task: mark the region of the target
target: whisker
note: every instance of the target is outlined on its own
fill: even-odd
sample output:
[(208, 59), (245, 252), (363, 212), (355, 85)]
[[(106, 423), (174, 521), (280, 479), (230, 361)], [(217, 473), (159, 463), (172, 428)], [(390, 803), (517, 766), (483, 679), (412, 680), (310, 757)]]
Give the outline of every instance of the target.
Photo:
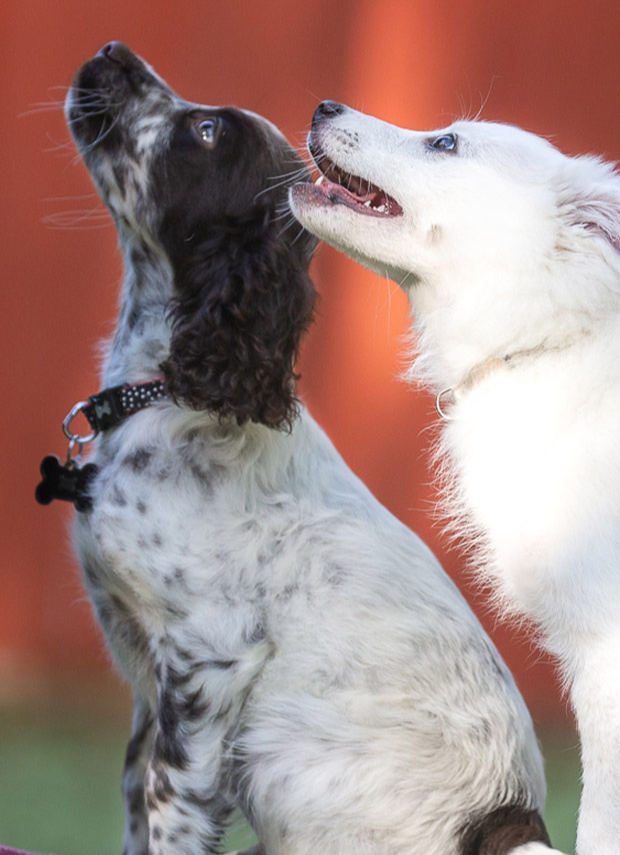
[(55, 112), (59, 110), (64, 106), (64, 102), (35, 102), (29, 109), (18, 114), (18, 118), (22, 118), (31, 115), (48, 112)]
[(493, 75), (486, 96), (483, 96), (481, 92), (479, 93), (481, 100), (481, 104), (479, 109), (473, 118), (474, 121), (477, 121), (480, 117), (490, 98), (495, 81), (499, 79), (499, 75)]
[[(64, 111), (65, 105), (65, 100), (56, 100), (54, 101), (48, 101), (34, 102), (29, 109), (18, 114), (18, 118), (21, 118), (42, 113)], [(97, 107), (101, 106), (103, 108), (107, 105), (112, 107), (121, 106), (120, 103), (114, 104), (110, 104), (103, 99), (101, 95), (90, 92), (74, 99), (73, 103), (79, 107)]]
[(304, 227), (299, 224), (299, 231), (298, 233), (291, 243), (291, 246), (295, 245), (296, 241), (297, 242), (304, 232)]
[[(271, 192), (283, 186), (289, 185), (293, 183), (302, 176), (307, 174), (306, 168), (304, 167), (286, 174), (284, 178), (271, 186), (264, 189), (255, 195), (255, 201), (263, 195)], [(281, 178), (281, 176), (275, 176), (274, 179)]]
[(63, 212), (59, 212), (42, 217), (41, 222), (50, 229), (63, 230), (80, 230), (100, 228), (112, 225), (112, 221), (107, 210), (96, 208), (88, 210), (71, 210)]
[(108, 105), (101, 105), (101, 109), (89, 109), (88, 112), (71, 119), (67, 119), (67, 124), (71, 126), (76, 124), (81, 121), (94, 117), (101, 115), (105, 115), (108, 110)]
[(284, 224), (278, 233), (278, 237), (282, 237), (294, 224), (299, 224), (297, 220), (291, 215)]
[(53, 145), (42, 150), (47, 153), (56, 153), (60, 152), (68, 154), (73, 154), (74, 150), (74, 144), (72, 140), (68, 140), (65, 142), (59, 142), (53, 139), (49, 133), (45, 133), (45, 138)]
[(102, 124), (102, 129), (95, 140), (81, 151), (77, 160), (84, 156), (94, 149), (98, 145), (110, 134), (120, 119), (120, 113), (113, 120), (108, 128), (104, 132), (103, 128), (105, 124), (105, 118)]
[(89, 199), (95, 199), (99, 201), (100, 199), (99, 195), (95, 192), (92, 193), (66, 196), (46, 197), (39, 200), (43, 203), (51, 203), (56, 204), (60, 202), (75, 201), (85, 201)]

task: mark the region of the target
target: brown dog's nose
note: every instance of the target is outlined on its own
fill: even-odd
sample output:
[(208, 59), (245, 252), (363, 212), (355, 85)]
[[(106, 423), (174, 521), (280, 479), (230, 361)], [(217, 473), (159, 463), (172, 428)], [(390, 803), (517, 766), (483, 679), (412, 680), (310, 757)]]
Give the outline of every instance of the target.
[(331, 118), (344, 112), (346, 108), (340, 103), (329, 100), (323, 100), (317, 107), (314, 113), (312, 123), (314, 124), (324, 119)]
[(135, 62), (135, 57), (129, 48), (121, 42), (117, 41), (111, 41), (99, 50), (99, 55), (104, 57), (114, 63), (123, 67), (127, 67)]

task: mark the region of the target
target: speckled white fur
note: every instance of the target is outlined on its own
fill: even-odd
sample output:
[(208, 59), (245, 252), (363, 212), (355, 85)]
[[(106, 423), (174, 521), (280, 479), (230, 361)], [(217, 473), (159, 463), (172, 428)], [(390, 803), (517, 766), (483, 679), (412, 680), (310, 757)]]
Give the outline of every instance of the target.
[[(314, 144), (343, 170), (363, 177), (393, 196), (402, 208), (402, 216), (372, 218), (299, 187), (293, 193), (294, 212), (311, 231), (402, 285), (411, 302), (417, 356), (409, 375), (437, 392), (449, 386), (457, 392), (438, 450), (448, 488), (448, 509), (480, 548), (476, 553), (504, 608), (535, 620), (545, 645), (559, 658), (577, 716), (582, 744), (584, 786), (578, 833), (578, 855), (618, 855), (620, 851), (620, 449), (620, 180), (610, 166), (592, 157), (569, 158), (541, 138), (510, 126), (462, 121), (436, 132), (411, 132), (345, 108), (314, 122)], [(456, 137), (452, 150), (437, 150), (432, 142), (449, 133)], [(498, 357), (504, 364), (482, 376), (477, 368)]]
[[(526, 794), (527, 805), (541, 809), (545, 795), (540, 758), (527, 712), (503, 663), (456, 589), (420, 540), (382, 508), (348, 469), (317, 425), (304, 413), (290, 436), (257, 426), (238, 428), (211, 423), (207, 416), (186, 413), (170, 404), (159, 404), (133, 418), (112, 437), (103, 439), (96, 459), (104, 464), (91, 517), (79, 517), (75, 542), (87, 572), (98, 576), (91, 596), (101, 612), (112, 595), (123, 599), (150, 641), (147, 658), (118, 646), (124, 635), (109, 627), (109, 641), (141, 704), (157, 707), (153, 663), (167, 661), (179, 669), (188, 652), (203, 662), (190, 683), (208, 696), (212, 709), (227, 710), (216, 726), (208, 717), (190, 738), (194, 775), (169, 773), (176, 791), (225, 792), (248, 813), (268, 853), (442, 853), (458, 853), (457, 834), (473, 815), (482, 814), (508, 795)], [(209, 661), (235, 661), (234, 671), (214, 668)], [(105, 593), (100, 590), (101, 574), (107, 577)]]

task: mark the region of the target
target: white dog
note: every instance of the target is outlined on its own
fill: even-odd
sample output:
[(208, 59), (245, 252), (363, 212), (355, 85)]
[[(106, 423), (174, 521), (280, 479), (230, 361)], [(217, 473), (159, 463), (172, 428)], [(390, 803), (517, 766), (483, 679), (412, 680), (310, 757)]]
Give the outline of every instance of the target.
[(409, 375), (437, 392), (438, 410), (447, 419), (440, 450), (450, 485), (449, 508), (481, 548), (486, 573), (507, 608), (535, 620), (545, 644), (559, 658), (577, 716), (582, 744), (584, 785), (578, 833), (579, 855), (620, 854), (620, 238), (620, 180), (611, 167), (592, 157), (568, 158), (546, 141), (512, 126), (462, 121), (434, 133), (407, 131), (329, 101), (316, 108), (309, 148), (324, 176), (315, 184), (297, 185), (292, 191), (292, 210), (308, 229), (367, 266), (400, 284), (410, 299), (420, 354)]

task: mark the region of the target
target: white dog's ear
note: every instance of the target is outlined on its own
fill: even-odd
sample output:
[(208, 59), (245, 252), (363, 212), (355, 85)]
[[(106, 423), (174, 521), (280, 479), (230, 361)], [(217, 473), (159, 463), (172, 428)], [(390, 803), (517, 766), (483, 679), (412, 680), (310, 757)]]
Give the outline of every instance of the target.
[(581, 229), (605, 240), (616, 252), (620, 253), (620, 179), (611, 166), (595, 158), (585, 157), (572, 160), (572, 165), (577, 168), (563, 187), (564, 191), (561, 195), (561, 207), (570, 225)]

